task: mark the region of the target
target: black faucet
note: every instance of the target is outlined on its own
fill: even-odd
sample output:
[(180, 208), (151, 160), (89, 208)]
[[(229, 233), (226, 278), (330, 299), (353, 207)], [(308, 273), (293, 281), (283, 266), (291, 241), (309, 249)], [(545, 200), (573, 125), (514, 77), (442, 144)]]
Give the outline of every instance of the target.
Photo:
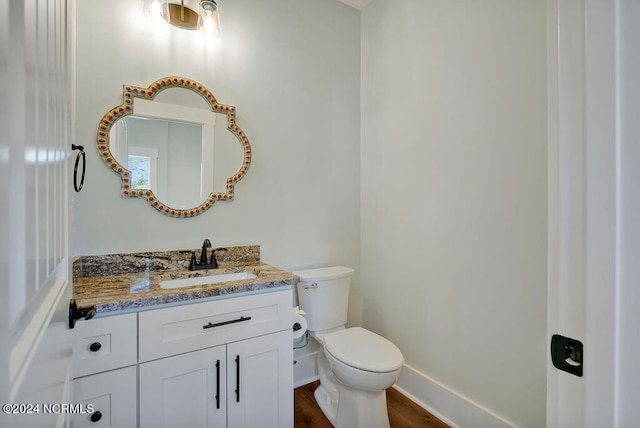
[(226, 248), (216, 248), (212, 250), (211, 255), (211, 259), (209, 262), (207, 255), (207, 248), (212, 248), (211, 243), (209, 239), (205, 239), (203, 243), (200, 257), (200, 261), (198, 264), (195, 251), (191, 251), (191, 258), (188, 270), (214, 269), (219, 267), (216, 259), (216, 252), (220, 250), (226, 250)]
[(201, 253), (200, 260), (200, 264), (207, 264), (207, 248), (212, 248), (211, 243), (209, 239), (205, 239), (203, 243)]

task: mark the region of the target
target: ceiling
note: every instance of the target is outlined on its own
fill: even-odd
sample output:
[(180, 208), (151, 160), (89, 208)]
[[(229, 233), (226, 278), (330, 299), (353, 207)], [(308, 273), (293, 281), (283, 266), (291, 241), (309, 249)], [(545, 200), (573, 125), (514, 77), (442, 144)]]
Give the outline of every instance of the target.
[(356, 9), (361, 10), (371, 2), (371, 0), (340, 0), (341, 2), (350, 6)]

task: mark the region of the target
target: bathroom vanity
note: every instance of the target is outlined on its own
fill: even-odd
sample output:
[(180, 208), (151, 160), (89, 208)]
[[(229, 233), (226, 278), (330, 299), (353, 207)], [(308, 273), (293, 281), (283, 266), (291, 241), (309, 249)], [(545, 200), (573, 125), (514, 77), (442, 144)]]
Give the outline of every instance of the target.
[[(177, 427), (293, 427), (292, 294), (292, 286), (298, 281), (296, 276), (259, 262), (221, 262), (221, 268), (194, 272), (177, 266), (141, 272), (77, 277), (74, 287), (74, 295), (80, 308), (95, 310), (95, 317), (76, 321), (73, 331), (74, 403), (93, 404), (94, 413), (73, 415), (74, 426)], [(202, 278), (200, 285), (164, 289), (160, 283), (184, 278)], [(248, 278), (243, 275), (222, 277), (233, 279), (215, 282), (219, 275), (236, 274), (240, 272), (251, 272)], [(133, 258), (148, 264), (151, 257), (146, 253)], [(170, 257), (162, 256), (160, 262), (166, 264)], [(90, 287), (98, 288), (92, 295)]]

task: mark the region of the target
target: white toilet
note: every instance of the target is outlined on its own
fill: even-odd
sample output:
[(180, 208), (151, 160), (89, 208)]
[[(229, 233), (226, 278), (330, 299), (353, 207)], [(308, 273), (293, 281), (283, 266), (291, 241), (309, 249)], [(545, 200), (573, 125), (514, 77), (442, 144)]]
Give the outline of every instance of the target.
[(314, 394), (320, 408), (336, 428), (389, 428), (385, 390), (397, 381), (404, 361), (401, 351), (390, 341), (374, 333), (360, 327), (346, 328), (350, 279), (354, 269), (340, 266), (332, 267), (295, 271), (295, 275), (299, 276), (298, 290), (299, 304), (306, 314), (308, 329), (312, 337), (323, 345), (318, 354), (318, 369), (321, 383)]

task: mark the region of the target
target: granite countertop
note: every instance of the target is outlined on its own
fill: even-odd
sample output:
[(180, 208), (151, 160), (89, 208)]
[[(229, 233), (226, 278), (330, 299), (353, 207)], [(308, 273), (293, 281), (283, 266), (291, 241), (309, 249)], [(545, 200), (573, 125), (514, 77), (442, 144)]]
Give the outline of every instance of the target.
[[(250, 247), (230, 247), (220, 259), (218, 269), (188, 270), (183, 251), (126, 254), (84, 257), (74, 263), (74, 280), (73, 295), (79, 309), (94, 308), (96, 314), (105, 314), (116, 311), (147, 309), (154, 306), (171, 303), (176, 303), (237, 293), (267, 290), (273, 288), (294, 286), (298, 280), (297, 276), (259, 261), (259, 246)], [(239, 272), (248, 272), (254, 274), (256, 278), (236, 280), (214, 284), (200, 285), (169, 289), (161, 288), (160, 282), (165, 280), (198, 277)]]

